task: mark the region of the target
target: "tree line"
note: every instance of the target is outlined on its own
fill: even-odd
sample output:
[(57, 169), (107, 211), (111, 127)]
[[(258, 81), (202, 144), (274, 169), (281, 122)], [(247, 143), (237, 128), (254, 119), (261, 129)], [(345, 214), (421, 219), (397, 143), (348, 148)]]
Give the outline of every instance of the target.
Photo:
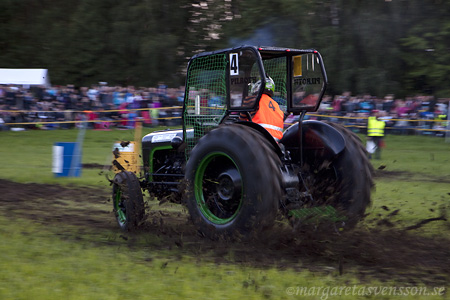
[(168, 0), (0, 0), (0, 68), (48, 68), (52, 84), (74, 84), (80, 86), (105, 81), (112, 85), (153, 86), (161, 82), (174, 86), (182, 85), (188, 59), (196, 53), (249, 43), (258, 45), (316, 49), (322, 52), (330, 81), (329, 93), (338, 94), (347, 91), (383, 96), (389, 94), (404, 96), (420, 93), (449, 98), (450, 88), (446, 81), (450, 76), (450, 2), (443, 0), (375, 0), (371, 1), (351, 0), (204, 0), (196, 1)]

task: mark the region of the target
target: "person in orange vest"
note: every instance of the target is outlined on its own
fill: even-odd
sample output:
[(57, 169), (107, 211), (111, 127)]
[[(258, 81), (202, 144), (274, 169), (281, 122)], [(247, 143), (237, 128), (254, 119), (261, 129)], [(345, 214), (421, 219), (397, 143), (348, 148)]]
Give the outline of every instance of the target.
[(374, 115), (368, 117), (367, 134), (368, 138), (368, 142), (372, 142), (374, 145), (373, 151), (367, 149), (369, 153), (369, 158), (371, 158), (371, 152), (374, 152), (374, 159), (381, 159), (381, 148), (384, 144), (383, 138), (384, 140), (384, 134), (385, 122), (379, 119), (383, 115), (378, 111), (373, 111)]
[[(270, 133), (277, 142), (282, 138), (283, 134), (284, 118), (284, 114), (279, 107), (278, 103), (272, 99), (275, 89), (275, 84), (271, 77), (266, 77), (264, 91), (258, 103), (256, 111), (250, 113), (251, 120), (248, 119), (248, 115), (244, 113), (240, 113), (240, 119), (251, 121), (260, 125)], [(262, 84), (261, 79), (251, 86), (251, 92), (252, 96), (245, 98), (243, 102), (243, 107), (253, 107), (254, 102)]]

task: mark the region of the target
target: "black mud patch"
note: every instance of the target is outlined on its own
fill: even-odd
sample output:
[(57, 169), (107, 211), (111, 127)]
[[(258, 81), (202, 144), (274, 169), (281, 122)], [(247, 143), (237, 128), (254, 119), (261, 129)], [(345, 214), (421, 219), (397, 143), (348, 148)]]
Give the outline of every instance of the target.
[(422, 173), (420, 176), (411, 172), (403, 171), (387, 170), (385, 165), (381, 165), (375, 168), (374, 173), (374, 177), (377, 178), (401, 180), (410, 181), (421, 181), (441, 183), (450, 183), (450, 178), (446, 177), (432, 176), (432, 175), (424, 177)]
[[(203, 237), (190, 222), (187, 213), (181, 209), (177, 212), (158, 210), (158, 203), (154, 204), (139, 232), (132, 234), (125, 234), (119, 230), (112, 212), (109, 189), (39, 184), (33, 183), (23, 184), (0, 179), (0, 204), (4, 215), (11, 218), (26, 218), (39, 223), (55, 227), (75, 226), (80, 229), (76, 234), (99, 232), (109, 236), (113, 232), (130, 246), (130, 251), (137, 247), (144, 247), (149, 251), (162, 249), (171, 251), (175, 256), (188, 255), (197, 260), (213, 261), (219, 264), (235, 264), (265, 268), (307, 270), (320, 274), (328, 274), (335, 276), (347, 273), (355, 274), (362, 282), (369, 282), (375, 279), (383, 281), (396, 281), (408, 284), (423, 284), (431, 286), (440, 286), (447, 285), (450, 279), (450, 239), (448, 233), (440, 237), (426, 237), (419, 234), (412, 228), (399, 228), (385, 224), (371, 228), (362, 225), (351, 231), (338, 233), (332, 227), (327, 230), (310, 228), (295, 231), (284, 222), (278, 222), (276, 226), (263, 234), (263, 238), (249, 242), (238, 242), (212, 241)], [(444, 218), (440, 220), (417, 220), (418, 228), (432, 221), (449, 222)], [(153, 236), (152, 242), (147, 244), (140, 242), (148, 236)], [(81, 238), (73, 236), (74, 240)]]

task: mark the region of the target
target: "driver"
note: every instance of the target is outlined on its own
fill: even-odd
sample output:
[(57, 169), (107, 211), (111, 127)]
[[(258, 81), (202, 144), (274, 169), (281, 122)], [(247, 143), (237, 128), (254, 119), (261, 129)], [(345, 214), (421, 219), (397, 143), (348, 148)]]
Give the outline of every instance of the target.
[[(272, 99), (275, 89), (275, 84), (272, 78), (267, 76), (265, 82), (265, 89), (256, 108), (256, 111), (250, 112), (251, 119), (248, 118), (248, 114), (244, 113), (240, 113), (240, 119), (251, 121), (260, 125), (266, 129), (274, 138), (277, 142), (283, 137), (284, 114), (279, 107), (278, 103)], [(260, 89), (261, 83), (261, 79), (251, 86), (251, 92), (252, 96), (245, 98), (243, 102), (243, 106), (248, 107), (253, 107), (254, 101), (256, 101), (257, 95)]]

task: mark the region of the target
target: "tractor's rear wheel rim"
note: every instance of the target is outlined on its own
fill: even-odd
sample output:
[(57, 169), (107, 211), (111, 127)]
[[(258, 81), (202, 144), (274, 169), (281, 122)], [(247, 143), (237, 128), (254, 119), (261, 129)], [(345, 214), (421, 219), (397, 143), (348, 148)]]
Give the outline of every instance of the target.
[(224, 153), (220, 152), (213, 152), (203, 158), (198, 167), (195, 177), (195, 196), (198, 207), (203, 216), (211, 222), (218, 225), (225, 224), (232, 221), (237, 215), (242, 205), (243, 197), (242, 177), (237, 166), (231, 157)]

